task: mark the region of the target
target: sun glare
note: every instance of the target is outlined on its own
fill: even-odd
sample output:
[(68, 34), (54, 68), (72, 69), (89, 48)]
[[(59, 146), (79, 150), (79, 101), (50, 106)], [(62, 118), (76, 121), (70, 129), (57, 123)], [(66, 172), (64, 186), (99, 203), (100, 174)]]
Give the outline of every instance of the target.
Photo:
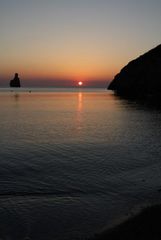
[(82, 86), (83, 84), (82, 80), (81, 82), (80, 80), (78, 83), (79, 86)]

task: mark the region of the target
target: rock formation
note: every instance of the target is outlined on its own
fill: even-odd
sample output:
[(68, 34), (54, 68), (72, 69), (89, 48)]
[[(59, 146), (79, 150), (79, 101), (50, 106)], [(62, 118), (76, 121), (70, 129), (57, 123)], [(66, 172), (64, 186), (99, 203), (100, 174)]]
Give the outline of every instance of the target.
[(20, 84), (20, 80), (18, 76), (18, 73), (15, 73), (14, 79), (10, 81), (10, 87), (20, 87), (21, 85)]
[(115, 76), (113, 81), (109, 85), (108, 89), (113, 90), (120, 95), (123, 95), (127, 97), (144, 98), (150, 96), (161, 97), (161, 45), (160, 45), (155, 48), (142, 55), (136, 59), (130, 62)]

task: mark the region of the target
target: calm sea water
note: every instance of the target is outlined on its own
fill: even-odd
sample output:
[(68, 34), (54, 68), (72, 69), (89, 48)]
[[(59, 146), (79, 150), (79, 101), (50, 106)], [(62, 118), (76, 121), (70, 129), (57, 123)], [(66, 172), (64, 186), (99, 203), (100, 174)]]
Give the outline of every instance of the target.
[(11, 91), (7, 89), (0, 89), (0, 239), (6, 240), (10, 239), (15, 240), (23, 239), (42, 240), (72, 240), (83, 239), (115, 223), (134, 209), (159, 200), (161, 196), (161, 183), (160, 179), (161, 173), (161, 111), (147, 108), (132, 102), (118, 98), (112, 92), (101, 89), (23, 89)]

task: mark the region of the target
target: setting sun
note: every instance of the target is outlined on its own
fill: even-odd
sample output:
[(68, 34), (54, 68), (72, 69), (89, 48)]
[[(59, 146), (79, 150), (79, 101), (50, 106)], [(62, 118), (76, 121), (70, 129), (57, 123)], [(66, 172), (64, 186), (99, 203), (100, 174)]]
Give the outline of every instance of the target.
[(82, 80), (81, 82), (80, 80), (78, 83), (79, 86), (82, 86), (83, 84)]

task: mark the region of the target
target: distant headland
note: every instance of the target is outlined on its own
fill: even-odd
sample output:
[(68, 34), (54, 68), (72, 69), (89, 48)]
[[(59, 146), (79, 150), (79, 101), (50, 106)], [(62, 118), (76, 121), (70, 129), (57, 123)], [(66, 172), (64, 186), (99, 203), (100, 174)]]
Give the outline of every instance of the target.
[(113, 90), (118, 94), (126, 97), (133, 98), (156, 98), (160, 97), (161, 99), (161, 45), (158, 45), (158, 46), (130, 62), (115, 76), (113, 80), (110, 84), (108, 88), (109, 90)]
[(14, 77), (10, 82), (10, 87), (21, 87), (20, 80), (18, 76), (18, 72), (17, 74), (16, 72)]

